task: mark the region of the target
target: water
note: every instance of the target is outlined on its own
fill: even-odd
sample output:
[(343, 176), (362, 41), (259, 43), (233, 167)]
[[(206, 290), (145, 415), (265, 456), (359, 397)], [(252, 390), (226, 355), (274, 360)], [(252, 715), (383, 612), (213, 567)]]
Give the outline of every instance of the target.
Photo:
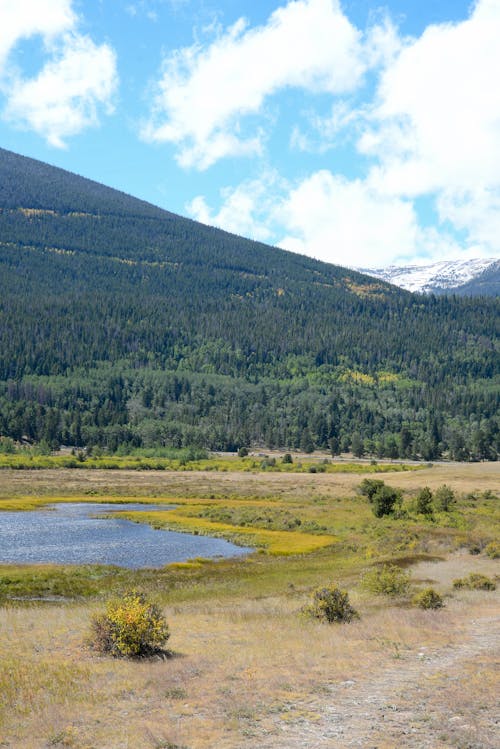
[(158, 568), (173, 562), (185, 561), (195, 557), (230, 557), (249, 553), (251, 549), (237, 546), (221, 539), (162, 530), (154, 530), (149, 526), (118, 518), (96, 518), (91, 515), (123, 510), (167, 509), (164, 507), (130, 503), (125, 504), (60, 503), (39, 511), (19, 512), (0, 512), (0, 562), (14, 563), (107, 564), (133, 569), (148, 567)]

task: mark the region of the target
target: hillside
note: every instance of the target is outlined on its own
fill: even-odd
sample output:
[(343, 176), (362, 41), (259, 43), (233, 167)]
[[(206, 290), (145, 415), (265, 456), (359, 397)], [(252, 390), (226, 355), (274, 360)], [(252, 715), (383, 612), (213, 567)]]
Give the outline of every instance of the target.
[(444, 453), (458, 459), (495, 457), (499, 449), (498, 398), (497, 299), (422, 298), (359, 273), (273, 248), (185, 219), (106, 187), (42, 163), (0, 149), (0, 434), (11, 438), (110, 448), (196, 445), (228, 450), (250, 444), (289, 447), (367, 450), (390, 456), (435, 458)]

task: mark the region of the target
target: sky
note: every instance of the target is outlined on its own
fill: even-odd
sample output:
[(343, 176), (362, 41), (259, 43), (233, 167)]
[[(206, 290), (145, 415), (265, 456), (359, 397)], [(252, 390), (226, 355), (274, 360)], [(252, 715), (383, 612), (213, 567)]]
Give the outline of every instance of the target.
[(0, 0), (0, 146), (66, 169), (124, 191), (173, 212), (255, 239), (339, 265), (369, 268), (456, 259), (500, 257), (500, 0), (292, 0)]

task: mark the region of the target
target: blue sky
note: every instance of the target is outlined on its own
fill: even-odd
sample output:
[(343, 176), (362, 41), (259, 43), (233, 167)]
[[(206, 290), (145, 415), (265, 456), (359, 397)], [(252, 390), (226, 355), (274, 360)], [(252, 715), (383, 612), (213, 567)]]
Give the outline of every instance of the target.
[(391, 0), (381, 4), (371, 0), (4, 0), (0, 0), (0, 145), (113, 186), (172, 211), (257, 239), (341, 265), (365, 267), (500, 255), (500, 0)]

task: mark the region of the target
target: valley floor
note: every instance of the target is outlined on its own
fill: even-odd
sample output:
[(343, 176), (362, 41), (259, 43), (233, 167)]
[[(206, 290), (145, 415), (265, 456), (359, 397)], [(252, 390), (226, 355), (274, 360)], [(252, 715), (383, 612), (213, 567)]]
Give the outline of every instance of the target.
[[(283, 557), (260, 553), (242, 561), (227, 561), (106, 577), (91, 569), (0, 568), (0, 579), (4, 592), (12, 582), (32, 593), (49, 583), (70, 586), (87, 575), (89, 584), (103, 584), (98, 595), (82, 592), (57, 604), (13, 601), (5, 595), (0, 613), (0, 745), (12, 749), (42, 749), (49, 746), (88, 749), (345, 749), (493, 749), (498, 745), (500, 592), (455, 590), (453, 580), (475, 571), (497, 578), (500, 562), (484, 554), (484, 543), (497, 533), (500, 467), (495, 464), (441, 466), (380, 477), (404, 490), (409, 502), (418, 487), (448, 485), (460, 496), (454, 518), (377, 522), (354, 491), (364, 475), (187, 473), (104, 471), (13, 471), (0, 474), (0, 502), (48, 497), (123, 496), (202, 498), (230, 510), (238, 501), (247, 508), (265, 498), (277, 523), (284, 502), (293, 514), (320, 519), (339, 540), (337, 545), (308, 554)], [(98, 656), (84, 645), (91, 614), (102, 609), (105, 596), (128, 585), (139, 586), (160, 598), (171, 630), (171, 657), (146, 661), (127, 661)], [(414, 589), (430, 585), (446, 597), (444, 609), (425, 612), (411, 605), (408, 598), (392, 599), (366, 592), (361, 583), (364, 571), (391, 557), (408, 568)], [(300, 612), (316, 586), (334, 581), (346, 589), (362, 618), (350, 624), (330, 625), (305, 618)]]

